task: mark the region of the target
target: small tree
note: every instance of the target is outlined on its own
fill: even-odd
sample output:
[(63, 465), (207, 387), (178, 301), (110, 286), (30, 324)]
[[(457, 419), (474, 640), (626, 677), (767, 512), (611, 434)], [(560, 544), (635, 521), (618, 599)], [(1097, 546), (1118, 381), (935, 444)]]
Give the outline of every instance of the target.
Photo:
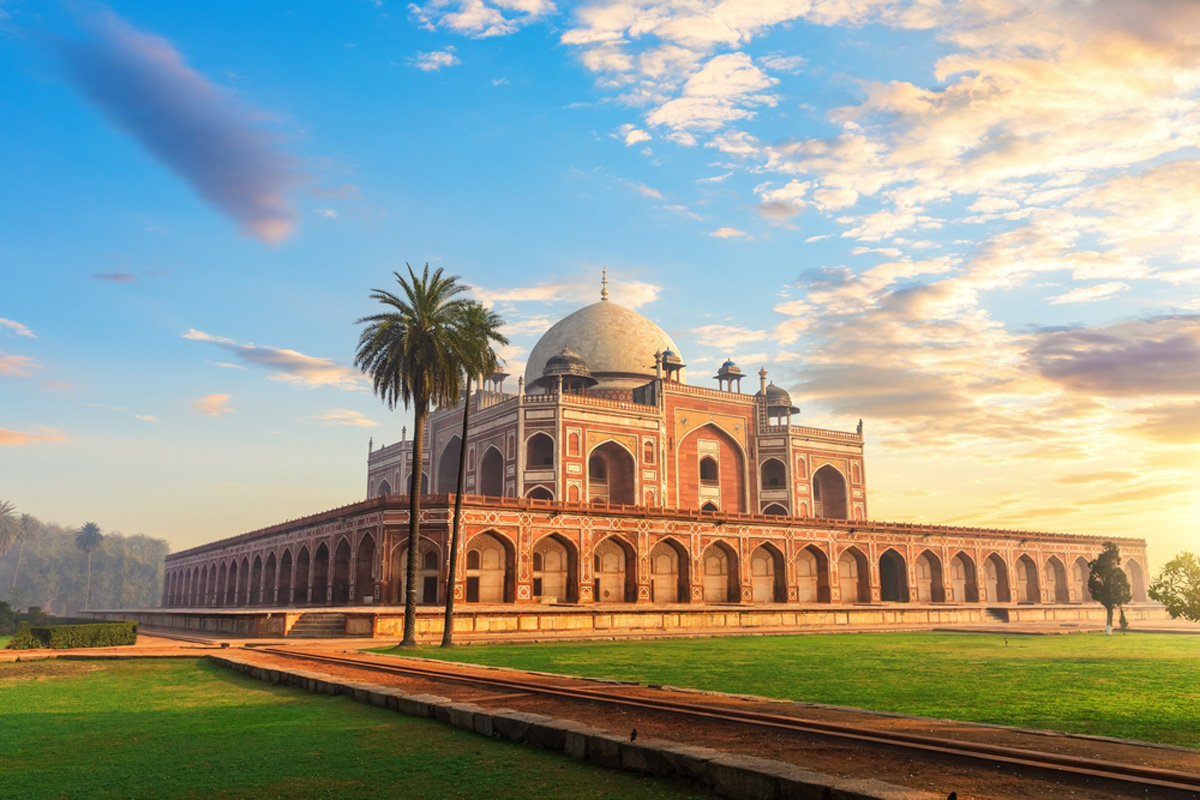
[(1189, 620), (1200, 622), (1200, 558), (1189, 552), (1182, 552), (1165, 565), (1157, 578), (1149, 587), (1149, 596), (1164, 605), (1172, 618), (1182, 617)]
[(1133, 598), (1127, 577), (1121, 567), (1121, 560), (1118, 546), (1112, 542), (1106, 542), (1102, 553), (1088, 563), (1090, 569), (1087, 586), (1091, 597), (1105, 607), (1107, 612), (1106, 627), (1106, 634), (1111, 636), (1114, 609), (1128, 602)]

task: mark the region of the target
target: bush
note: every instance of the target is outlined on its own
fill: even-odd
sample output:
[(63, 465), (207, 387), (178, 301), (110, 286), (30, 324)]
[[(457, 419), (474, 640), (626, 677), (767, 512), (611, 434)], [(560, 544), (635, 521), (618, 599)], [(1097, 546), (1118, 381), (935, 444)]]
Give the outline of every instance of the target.
[(69, 625), (22, 627), (9, 642), (8, 649), (64, 649), (131, 645), (136, 643), (138, 622), (120, 621)]
[(15, 633), (18, 628), (18, 616), (15, 610), (6, 602), (0, 600), (0, 636), (9, 635)]

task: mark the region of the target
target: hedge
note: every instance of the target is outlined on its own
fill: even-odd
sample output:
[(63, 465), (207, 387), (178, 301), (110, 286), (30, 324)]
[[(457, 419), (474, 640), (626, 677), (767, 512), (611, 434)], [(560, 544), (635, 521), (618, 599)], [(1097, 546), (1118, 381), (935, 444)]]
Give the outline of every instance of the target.
[(23, 627), (14, 634), (8, 645), (8, 649), (62, 649), (119, 646), (136, 644), (138, 623), (129, 621), (119, 621), (66, 625)]

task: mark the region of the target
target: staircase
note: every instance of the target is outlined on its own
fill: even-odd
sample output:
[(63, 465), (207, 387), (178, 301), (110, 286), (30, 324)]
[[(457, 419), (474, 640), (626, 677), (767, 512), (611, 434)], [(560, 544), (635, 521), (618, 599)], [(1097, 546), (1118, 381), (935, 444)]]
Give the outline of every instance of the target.
[(1009, 614), (1007, 608), (1000, 608), (988, 607), (984, 609), (986, 617), (993, 619), (999, 622), (1007, 624), (1009, 621)]
[(309, 639), (326, 638), (345, 638), (345, 615), (336, 613), (302, 613), (287, 633), (287, 638), (305, 638)]

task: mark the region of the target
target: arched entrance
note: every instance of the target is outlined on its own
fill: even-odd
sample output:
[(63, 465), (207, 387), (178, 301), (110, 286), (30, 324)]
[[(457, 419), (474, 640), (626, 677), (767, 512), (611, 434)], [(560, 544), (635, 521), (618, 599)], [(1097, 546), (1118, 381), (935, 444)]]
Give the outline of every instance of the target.
[(466, 598), (468, 602), (494, 603), (511, 602), (510, 576), (512, 572), (513, 553), (507, 542), (497, 535), (490, 533), (479, 533), (469, 540), (466, 553)]
[(763, 544), (753, 550), (750, 557), (752, 592), (752, 601), (757, 603), (786, 602), (787, 598), (783, 555), (775, 548), (768, 544)]
[(813, 474), (812, 483), (813, 510), (814, 516), (833, 519), (847, 519), (847, 493), (845, 477), (832, 465), (826, 464), (819, 469)]
[(527, 438), (526, 449), (526, 469), (533, 470), (541, 470), (552, 469), (555, 463), (554, 452), (554, 441), (548, 434), (538, 432)]
[(1069, 603), (1069, 588), (1064, 567), (1057, 557), (1051, 556), (1046, 562), (1044, 569), (1044, 576), (1047, 598), (1050, 602)]
[(634, 552), (632, 546), (618, 537), (610, 536), (596, 545), (593, 551), (594, 585), (594, 598), (596, 602), (633, 602), (635, 598), (635, 571)]
[(1129, 583), (1131, 591), (1131, 597), (1134, 602), (1147, 602), (1148, 598), (1146, 588), (1144, 574), (1140, 566), (1137, 561), (1130, 559), (1126, 559), (1123, 564), (1123, 568), (1126, 573)]
[(687, 579), (689, 559), (685, 547), (671, 539), (665, 539), (654, 545), (650, 552), (651, 587), (652, 601), (658, 603), (688, 602), (689, 596)]
[(361, 604), (378, 601), (374, 594), (374, 566), (376, 555), (376, 545), (372, 535), (366, 533), (360, 541), (356, 555), (355, 565), (354, 594), (353, 600), (355, 604)]
[(479, 494), (486, 496), (499, 497), (504, 495), (504, 459), (500, 450), (495, 447), (489, 447), (484, 454), (480, 462), (478, 473), (477, 484)]
[(297, 604), (306, 604), (312, 602), (312, 593), (310, 589), (311, 557), (307, 545), (303, 545), (297, 554), (295, 573), (293, 581), (293, 602)]
[(967, 602), (972, 603), (979, 602), (979, 597), (975, 566), (973, 560), (964, 553), (960, 552), (951, 559), (951, 574), (953, 597), (953, 602)]
[(252, 568), (249, 594), (247, 598), (246, 605), (257, 605), (261, 603), (262, 593), (263, 562), (260, 556), (256, 555)]
[(633, 456), (616, 442), (609, 441), (593, 449), (588, 460), (588, 497), (591, 502), (599, 501), (614, 504), (632, 505), (636, 503), (635, 466)]
[(786, 468), (782, 461), (771, 457), (762, 463), (760, 471), (760, 488), (765, 490), (786, 488)]
[(545, 602), (577, 602), (576, 591), (578, 584), (577, 559), (569, 542), (556, 534), (551, 534), (538, 541), (533, 550), (533, 594)]
[(219, 606), (223, 606), (227, 604), (226, 590), (227, 584), (227, 564), (220, 563), (217, 573), (217, 588), (215, 600), (215, 605)]
[(838, 561), (839, 586), (841, 602), (845, 604), (854, 603), (867, 603), (871, 600), (868, 563), (865, 555), (855, 547), (850, 547), (842, 553)]
[(384, 496), (392, 494), (392, 488), (388, 480), (382, 480), (377, 491), (377, 496)]
[(242, 560), (239, 571), (240, 580), (238, 605), (243, 607), (250, 605), (252, 576), (250, 560), (245, 557)]
[(1029, 556), (1023, 555), (1018, 558), (1016, 565), (1017, 602), (1030, 603), (1040, 603), (1040, 596), (1037, 567)]
[(1072, 564), (1071, 575), (1071, 580), (1076, 602), (1085, 603), (1092, 600), (1089, 590), (1087, 588), (1087, 579), (1090, 572), (1090, 568), (1087, 560), (1082, 557), (1078, 557)]
[(326, 605), (329, 601), (329, 550), (326, 543), (322, 542), (318, 547), (314, 555), (312, 566), (312, 592), (308, 602), (318, 605)]
[(458, 473), (461, 457), (461, 438), (455, 433), (443, 447), (438, 457), (436, 472), (436, 491), (441, 494), (451, 494), (456, 492), (457, 488)]
[(704, 550), (702, 560), (703, 588), (705, 602), (739, 602), (740, 596), (736, 554), (724, 542), (714, 542)]
[(277, 573), (277, 561), (274, 553), (272, 552), (267, 557), (264, 568), (262, 603), (272, 605), (276, 603)]
[[(679, 471), (677, 506), (681, 508), (699, 508), (710, 502), (724, 511), (741, 513), (751, 510), (746, 489), (746, 461), (741, 444), (717, 425), (709, 423), (688, 432), (676, 448), (676, 462)], [(759, 509), (757, 500), (752, 509)]]
[(279, 575), (277, 583), (277, 604), (282, 605), (289, 605), (293, 603), (292, 591), (293, 575), (293, 559), (290, 547), (284, 551), (280, 560)]
[(886, 602), (909, 602), (909, 595), (906, 577), (907, 572), (904, 559), (896, 550), (890, 549), (882, 554), (879, 561), (880, 587), (880, 600)]
[(925, 550), (917, 558), (915, 564), (917, 591), (917, 603), (945, 603), (945, 594), (942, 570), (940, 559), (931, 551)]
[(334, 552), (333, 567), (332, 604), (347, 604), (350, 599), (351, 547), (347, 539), (342, 537)]
[(986, 601), (1006, 603), (1011, 602), (1007, 570), (1006, 564), (998, 554), (993, 553), (984, 560), (985, 577)]
[(828, 559), (825, 553), (814, 545), (809, 545), (801, 549), (797, 557), (797, 600), (804, 603), (821, 602), (826, 603), (830, 602)]
[[(417, 570), (416, 586), (417, 590), (416, 603), (423, 605), (435, 605), (442, 600), (440, 589), (441, 583), (442, 552), (438, 544), (422, 536), (418, 541), (416, 566)], [(406, 545), (394, 547), (391, 574), (395, 592), (394, 603), (399, 604), (406, 604), (407, 570), (408, 549)]]
[(238, 562), (235, 560), (230, 562), (228, 574), (228, 582), (224, 605), (231, 607), (237, 605), (237, 592), (239, 576), (238, 575)]

